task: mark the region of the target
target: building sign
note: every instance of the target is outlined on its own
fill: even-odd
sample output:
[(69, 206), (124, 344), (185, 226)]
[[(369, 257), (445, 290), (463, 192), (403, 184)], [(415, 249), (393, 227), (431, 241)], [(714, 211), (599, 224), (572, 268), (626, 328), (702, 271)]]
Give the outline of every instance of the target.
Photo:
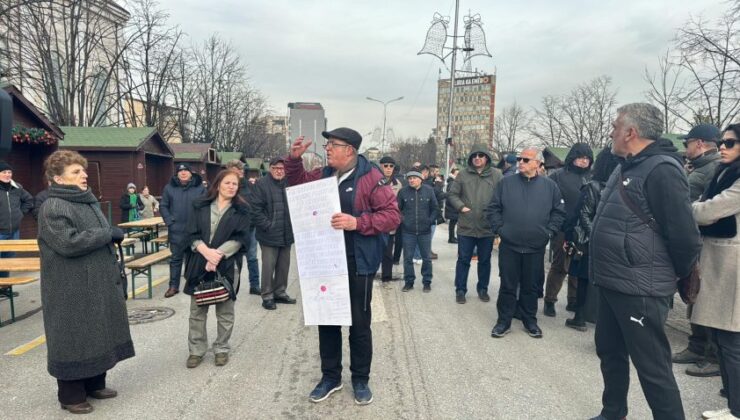
[(471, 85), (486, 84), (490, 84), (490, 76), (483, 76), (481, 77), (476, 77), (460, 78), (455, 80), (455, 86), (464, 86)]

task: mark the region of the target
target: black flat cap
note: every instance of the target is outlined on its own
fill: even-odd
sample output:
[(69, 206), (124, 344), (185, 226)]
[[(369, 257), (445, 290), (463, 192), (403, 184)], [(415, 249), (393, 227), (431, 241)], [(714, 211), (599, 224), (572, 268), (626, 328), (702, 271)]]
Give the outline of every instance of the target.
[(362, 140), (362, 136), (356, 131), (352, 129), (344, 127), (340, 127), (335, 129), (331, 131), (322, 131), (322, 136), (328, 139), (334, 138), (337, 139), (342, 140), (353, 146), (354, 148), (359, 150)]

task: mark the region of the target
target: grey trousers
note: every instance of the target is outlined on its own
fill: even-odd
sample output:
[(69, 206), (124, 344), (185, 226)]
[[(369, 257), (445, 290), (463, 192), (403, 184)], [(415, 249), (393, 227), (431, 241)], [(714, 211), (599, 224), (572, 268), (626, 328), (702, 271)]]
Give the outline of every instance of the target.
[(235, 317), (234, 312), (234, 302), (232, 299), (214, 305), (206, 306), (197, 306), (194, 297), (191, 297), (188, 342), (190, 355), (203, 356), (207, 352), (208, 348), (207, 327), (206, 329), (208, 311), (211, 306), (215, 306), (217, 325), (217, 337), (213, 344), (213, 350), (215, 354), (222, 353), (228, 353), (230, 349), (229, 340), (233, 330), (234, 321)]
[(262, 269), (261, 274), (261, 295), (263, 300), (268, 300), (273, 299), (277, 296), (285, 295), (288, 281), (288, 277), (290, 266), (290, 259), (292, 244), (285, 247), (273, 247), (260, 244), (261, 250)]

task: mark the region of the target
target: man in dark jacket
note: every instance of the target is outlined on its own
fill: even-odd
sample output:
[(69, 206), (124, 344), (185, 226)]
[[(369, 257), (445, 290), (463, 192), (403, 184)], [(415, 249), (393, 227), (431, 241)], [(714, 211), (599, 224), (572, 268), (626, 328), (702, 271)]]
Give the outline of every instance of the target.
[(478, 261), (477, 267), (478, 281), (476, 288), (480, 299), (485, 302), (491, 301), (487, 291), (490, 280), (491, 260), (493, 245), (494, 233), (491, 228), (490, 221), (483, 215), (493, 196), (494, 190), (499, 182), (503, 177), (502, 172), (492, 166), (492, 159), (485, 146), (479, 146), (474, 147), (468, 158), (468, 166), (458, 174), (447, 198), (452, 206), (459, 211), (458, 227), (458, 255), (455, 276), (456, 302), (460, 304), (466, 303), (467, 281), (473, 252), (477, 247)]
[[(449, 199), (445, 199), (445, 205), (444, 216), (448, 221), (448, 243), (457, 244), (458, 242), (455, 231), (459, 215), (457, 209), (452, 206)], [(450, 175), (447, 179), (447, 188), (446, 193), (449, 194), (456, 177), (459, 172), (458, 168), (451, 168)]]
[[(584, 143), (576, 143), (571, 148), (566, 157), (564, 167), (553, 172), (550, 177), (557, 185), (560, 190), (564, 204), (567, 220), (573, 219), (580, 192), (581, 186), (588, 181), (591, 165), (593, 161), (593, 153), (590, 147)], [(570, 264), (570, 259), (566, 254), (563, 247), (564, 241), (564, 231), (560, 228), (550, 244), (550, 248), (553, 252), (553, 260), (546, 281), (546, 290), (544, 298), (544, 315), (553, 317), (556, 315), (555, 304), (558, 295), (561, 289)], [(574, 310), (576, 302), (577, 278), (568, 274), (568, 303), (567, 310)]]
[[(0, 240), (11, 239), (19, 239), (21, 221), (24, 215), (29, 213), (34, 207), (33, 197), (19, 184), (12, 179), (13, 174), (12, 167), (4, 161), (0, 161), (0, 193), (7, 195), (0, 200)], [(16, 254), (13, 252), (1, 252), (0, 258), (11, 258)], [(0, 277), (8, 277), (8, 272), (0, 272)]]
[[(535, 148), (525, 148), (518, 158), (518, 175), (506, 177), (498, 184), (487, 210), (486, 215), (492, 229), (501, 239), (499, 250), (499, 270), (501, 281), (497, 303), (498, 319), (492, 331), (492, 337), (501, 338), (510, 331), (511, 321), (518, 305), (524, 326), (530, 336), (541, 339), (542, 333), (536, 320), (537, 304), (538, 282), (544, 270), (544, 254), (547, 243), (560, 229), (565, 217), (560, 191), (553, 181), (538, 174), (537, 170), (543, 159), (541, 151)], [(517, 302), (517, 289), (519, 289), (519, 297)]]
[[(384, 249), (381, 267), (381, 279), (385, 287), (391, 287), (389, 282), (395, 280), (399, 280), (398, 277), (393, 276), (392, 269), (395, 251), (394, 248), (398, 247), (399, 251), (403, 246), (402, 239), (397, 241), (397, 237), (402, 236), (401, 227), (396, 230), (389, 233), (389, 237)], [(396, 196), (403, 186), (400, 180), (396, 176), (397, 169), (396, 162), (391, 156), (384, 156), (379, 161), (386, 183), (391, 186), (393, 191)]]
[[(250, 241), (249, 248), (246, 253), (245, 257), (248, 270), (242, 270), (243, 275), (247, 275), (249, 284), (249, 294), (254, 295), (261, 295), (260, 282), (259, 263), (257, 257), (257, 249), (256, 230), (253, 224), (250, 227)], [(244, 172), (244, 163), (239, 160), (234, 159), (226, 163), (226, 169), (232, 170), (236, 172), (240, 179), (240, 195), (248, 205), (251, 202), (250, 193), (254, 188), (255, 182), (254, 178), (246, 179)]]
[(613, 153), (625, 161), (613, 171), (603, 190), (595, 216), (589, 248), (591, 257), (590, 278), (599, 288), (600, 298), (595, 337), (597, 353), (600, 359), (604, 385), (601, 418), (618, 419), (626, 416), (631, 358), (637, 372), (654, 419), (685, 419), (679, 390), (672, 372), (670, 344), (663, 329), (677, 284), (684, 285), (698, 274), (697, 262), (701, 245), (699, 233), (690, 205), (688, 183), (682, 167), (682, 159), (671, 142), (660, 138), (663, 127), (662, 112), (651, 104), (635, 103), (619, 107), (611, 134)]
[[(699, 200), (705, 188), (714, 175), (720, 159), (717, 144), (720, 140), (721, 134), (718, 128), (710, 124), (699, 124), (691, 129), (687, 135), (681, 136), (686, 149), (685, 154), (688, 161), (688, 181), (690, 192), (689, 198), (693, 202)], [(706, 327), (691, 323), (691, 333), (687, 348), (673, 355), (673, 363), (686, 364), (692, 364), (685, 370), (688, 375), (701, 377), (720, 376), (720, 371), (716, 345), (711, 338), (711, 334)], [(690, 319), (693, 305), (689, 304), (687, 310)]]
[[(372, 393), (368, 385), (372, 353), (371, 310), (372, 280), (381, 263), (385, 236), (399, 226), (400, 218), (396, 197), (391, 188), (386, 184), (382, 173), (358, 152), (362, 139), (360, 134), (350, 128), (340, 128), (321, 133), (328, 141), (325, 145), (328, 166), (308, 172), (303, 168), (302, 155), (313, 142), (300, 137), (291, 145), (290, 156), (285, 163), (289, 185), (296, 185), (332, 176), (338, 177), (340, 203), (342, 212), (332, 216), (332, 228), (344, 231), (352, 321), (349, 335), (352, 378), (355, 402), (363, 406), (372, 402)], [(341, 378), (342, 364), (342, 335), (340, 326), (320, 325), (319, 330), (319, 341), (322, 371), (322, 379), (308, 397), (314, 402), (319, 402), (342, 388)]]
[(290, 217), (285, 190), (286, 186), (284, 158), (276, 156), (270, 163), (270, 173), (256, 182), (254, 189), (251, 194), (252, 222), (256, 227), (256, 236), (261, 248), (262, 263), (261, 290), (263, 308), (270, 310), (276, 309), (276, 303), (296, 304), (296, 300), (286, 293), (290, 263), (291, 248), (294, 241)]
[(176, 169), (176, 173), (164, 189), (160, 203), (160, 212), (168, 228), (168, 237), (172, 255), (170, 259), (170, 276), (169, 287), (164, 296), (168, 298), (173, 296), (179, 292), (182, 269), (183, 255), (189, 244), (187, 240), (186, 227), (191, 210), (193, 201), (206, 193), (201, 178), (198, 174), (193, 174), (188, 164), (179, 162)]
[(432, 237), (432, 226), (436, 219), (438, 207), (434, 191), (430, 186), (422, 183), (422, 174), (415, 171), (409, 171), (406, 176), (409, 185), (402, 188), (398, 194), (398, 205), (401, 212), (403, 223), (404, 275), (405, 284), (402, 291), (406, 292), (411, 290), (415, 281), (415, 276), (413, 260), (414, 251), (418, 247), (422, 260), (421, 272), (424, 292), (431, 292), (432, 270), (431, 245)]

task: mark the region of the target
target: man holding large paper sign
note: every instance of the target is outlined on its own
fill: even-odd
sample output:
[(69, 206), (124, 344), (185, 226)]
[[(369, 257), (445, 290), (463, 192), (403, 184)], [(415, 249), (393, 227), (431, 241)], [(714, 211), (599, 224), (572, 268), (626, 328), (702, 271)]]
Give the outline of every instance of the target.
[[(289, 185), (297, 185), (335, 176), (338, 187), (341, 212), (334, 213), (331, 218), (331, 227), (344, 232), (344, 243), (351, 310), (351, 322), (349, 338), (352, 379), (355, 402), (361, 405), (372, 403), (372, 393), (368, 386), (372, 352), (371, 312), (372, 280), (380, 265), (387, 234), (397, 228), (400, 223), (400, 214), (395, 195), (378, 168), (357, 153), (363, 138), (356, 131), (348, 128), (339, 128), (329, 132), (321, 132), (327, 140), (325, 147), (328, 166), (308, 172), (303, 167), (302, 156), (312, 143), (310, 139), (298, 137), (291, 147), (289, 158), (284, 162)], [(342, 388), (341, 376), (342, 368), (342, 334), (340, 325), (318, 325), (322, 375), (322, 379), (308, 397), (314, 402), (320, 402)], [(294, 222), (294, 229), (300, 229)], [(320, 201), (324, 197), (314, 197)], [(296, 240), (298, 248), (298, 234)], [(302, 293), (305, 302), (306, 296)]]

